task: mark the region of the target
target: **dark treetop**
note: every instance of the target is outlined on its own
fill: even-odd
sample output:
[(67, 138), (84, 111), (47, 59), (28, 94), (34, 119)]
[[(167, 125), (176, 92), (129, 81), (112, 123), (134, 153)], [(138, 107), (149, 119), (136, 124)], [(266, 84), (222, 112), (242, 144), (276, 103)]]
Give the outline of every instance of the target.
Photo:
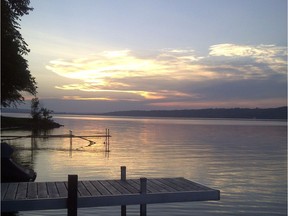
[(1, 105), (5, 107), (19, 103), (25, 100), (22, 94), (23, 90), (24, 91), (34, 95), (36, 94), (36, 85), (35, 78), (31, 76), (28, 66), (27, 60), (22, 56), (28, 54), (29, 50), (26, 43), (23, 38), (19, 31), (20, 27), (19, 22), (21, 16), (29, 14), (29, 11), (33, 9), (29, 7), (30, 0), (1, 0)]

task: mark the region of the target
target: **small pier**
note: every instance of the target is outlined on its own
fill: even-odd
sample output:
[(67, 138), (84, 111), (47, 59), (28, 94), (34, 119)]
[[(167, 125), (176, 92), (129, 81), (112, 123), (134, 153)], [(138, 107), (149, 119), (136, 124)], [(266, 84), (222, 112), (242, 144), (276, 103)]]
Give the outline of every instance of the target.
[(68, 134), (54, 134), (50, 135), (50, 134), (43, 135), (39, 134), (25, 135), (2, 135), (1, 137), (1, 141), (6, 141), (18, 139), (29, 138), (34, 139), (34, 140), (38, 138), (46, 139), (51, 138), (69, 138), (70, 140), (70, 150), (72, 150), (73, 138), (76, 138), (84, 140), (89, 142), (89, 146), (96, 144), (96, 141), (95, 141), (91, 139), (100, 138), (105, 138), (104, 145), (105, 143), (105, 151), (108, 152), (110, 151), (110, 138), (112, 137), (110, 133), (110, 129), (105, 128), (105, 133), (92, 135), (76, 135), (70, 130)]
[(77, 209), (80, 208), (108, 206), (121, 206), (121, 216), (126, 216), (126, 205), (140, 205), (140, 216), (147, 216), (147, 204), (160, 203), (183, 202), (218, 200), (220, 199), (220, 191), (205, 186), (186, 179), (182, 177), (174, 178), (154, 178), (126, 179), (126, 167), (121, 167), (121, 178), (118, 180), (100, 180), (78, 181), (78, 175), (68, 175), (68, 181), (48, 182), (28, 182), (6, 183), (1, 183), (1, 212), (59, 209), (67, 209), (67, 216), (77, 215)]

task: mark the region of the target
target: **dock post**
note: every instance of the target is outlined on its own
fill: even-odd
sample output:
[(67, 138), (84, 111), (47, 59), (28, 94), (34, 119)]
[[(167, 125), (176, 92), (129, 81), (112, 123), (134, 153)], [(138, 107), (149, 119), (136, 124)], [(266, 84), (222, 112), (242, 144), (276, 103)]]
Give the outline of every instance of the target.
[(70, 150), (72, 150), (72, 132), (73, 131), (69, 130), (70, 142)]
[(70, 143), (69, 156), (72, 157), (72, 132), (70, 129), (69, 131)]
[(108, 132), (107, 140), (108, 142), (108, 152), (110, 152), (110, 138), (109, 140), (110, 134), (110, 130), (108, 129), (107, 128)]
[(126, 166), (121, 166), (121, 179), (122, 181), (126, 181)]
[(78, 189), (78, 176), (76, 175), (68, 175), (68, 193), (67, 206), (67, 210), (68, 216), (77, 216), (77, 203), (78, 193), (77, 195)]
[(104, 141), (105, 145), (105, 152), (107, 152), (107, 128), (105, 128), (105, 143)]
[[(140, 178), (140, 193), (142, 194), (146, 194), (147, 192), (147, 178)], [(140, 216), (146, 216), (147, 214), (147, 204), (140, 204)]]
[[(126, 181), (126, 166), (121, 166), (121, 181)], [(121, 205), (121, 216), (126, 216), (127, 209), (126, 205)]]
[(127, 210), (126, 205), (122, 205), (121, 208), (121, 216), (126, 216), (126, 214)]

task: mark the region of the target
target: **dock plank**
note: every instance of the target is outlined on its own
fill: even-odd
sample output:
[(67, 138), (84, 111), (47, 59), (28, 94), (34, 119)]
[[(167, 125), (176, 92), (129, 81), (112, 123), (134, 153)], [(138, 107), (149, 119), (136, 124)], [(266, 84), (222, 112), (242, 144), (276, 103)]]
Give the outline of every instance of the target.
[(166, 184), (170, 185), (178, 191), (183, 191), (192, 189), (191, 188), (191, 186), (188, 187), (187, 185), (183, 184), (183, 182), (182, 182), (175, 178), (176, 179), (172, 179), (168, 178), (166, 179), (165, 180)]
[(5, 196), (8, 189), (8, 184), (7, 183), (5, 184), (1, 184), (1, 200), (3, 200)]
[[(130, 179), (132, 180), (128, 180), (131, 185), (133, 185), (133, 187), (137, 188), (140, 193), (140, 180), (138, 179)], [(156, 190), (152, 188), (151, 188), (150, 184), (149, 187), (147, 184), (147, 193), (151, 193), (156, 192)]]
[(130, 184), (129, 181), (123, 181), (121, 180), (116, 182), (119, 184), (131, 193), (139, 193), (139, 189), (134, 187), (132, 187), (134, 186)]
[(112, 186), (113, 184), (113, 187), (117, 188), (118, 191), (122, 194), (131, 194), (131, 192), (125, 187), (121, 184), (120, 185), (121, 180), (109, 180), (109, 182)]
[(147, 188), (148, 188), (154, 192), (152, 193), (170, 192), (168, 191), (159, 185), (158, 183), (151, 179), (148, 179), (147, 182)]
[(169, 192), (177, 192), (178, 190), (172, 185), (168, 184), (167, 180), (166, 182), (165, 179), (153, 179), (150, 181), (153, 181), (161, 187)]
[(111, 194), (117, 194), (115, 195), (119, 194), (118, 195), (122, 193), (116, 189), (110, 181), (106, 180), (102, 180), (98, 182), (100, 182)]
[(24, 183), (19, 183), (17, 192), (16, 197), (16, 199), (26, 199), (27, 196), (28, 184), (27, 182), (22, 182)]
[(205, 190), (209, 189), (207, 190), (211, 189), (207, 187), (198, 183), (194, 182), (192, 182), (182, 177), (183, 178), (178, 178), (175, 180), (180, 180), (185, 184), (191, 185), (192, 186), (193, 184), (193, 188), (197, 188), (199, 190)]
[(179, 186), (183, 188), (183, 190), (193, 190), (198, 191), (205, 190), (208, 188), (206, 187), (202, 187), (196, 183), (195, 182), (187, 181), (183, 178), (177, 178), (173, 179), (168, 179), (168, 181), (174, 182), (174, 184)]
[(101, 194), (102, 195), (113, 195), (98, 181), (91, 181), (91, 182), (94, 186)]
[(82, 181), (83, 185), (87, 188), (87, 191), (88, 189), (92, 197), (93, 196), (98, 196), (102, 194), (93, 186), (93, 184), (89, 181)]
[(60, 196), (57, 189), (56, 184), (55, 182), (47, 182), (47, 189), (49, 196), (49, 198), (56, 198), (60, 197)]
[(130, 185), (130, 186), (136, 190), (136, 193), (140, 193), (140, 181), (138, 178), (137, 180), (133, 179), (129, 179), (125, 181)]
[(37, 184), (36, 184), (33, 182), (29, 182), (28, 185), (27, 198), (30, 199), (36, 199), (38, 195), (37, 194)]
[(90, 192), (88, 191), (90, 190), (87, 190), (83, 183), (84, 182), (78, 182), (78, 194), (80, 197), (83, 196), (91, 196)]
[(67, 186), (66, 188), (65, 182), (56, 182), (56, 187), (58, 191), (59, 195), (59, 197), (67, 197), (68, 193)]
[(48, 198), (49, 196), (47, 186), (45, 182), (39, 182), (37, 183), (38, 191), (38, 198)]
[(4, 198), (4, 200), (14, 200), (16, 198), (16, 194), (18, 186), (19, 183), (10, 183), (8, 186), (6, 194)]

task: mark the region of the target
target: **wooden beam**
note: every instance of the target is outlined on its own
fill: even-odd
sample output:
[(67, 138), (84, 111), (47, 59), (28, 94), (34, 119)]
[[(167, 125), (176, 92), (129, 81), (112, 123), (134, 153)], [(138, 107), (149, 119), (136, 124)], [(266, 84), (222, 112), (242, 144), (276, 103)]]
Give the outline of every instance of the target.
[(68, 175), (68, 191), (67, 208), (68, 216), (77, 216), (77, 208), (78, 194), (77, 196), (78, 190), (78, 176), (76, 175)]
[(127, 214), (126, 215), (127, 209), (126, 205), (122, 205), (121, 208), (121, 216), (126, 216)]
[[(140, 178), (140, 192), (142, 195), (146, 195), (147, 193), (147, 178)], [(140, 216), (146, 216), (147, 214), (147, 204), (140, 204)]]
[(126, 181), (126, 166), (121, 166), (121, 179), (122, 181)]
[[(126, 181), (126, 166), (121, 166), (121, 181)], [(121, 216), (126, 216), (127, 209), (126, 205), (121, 205)]]

